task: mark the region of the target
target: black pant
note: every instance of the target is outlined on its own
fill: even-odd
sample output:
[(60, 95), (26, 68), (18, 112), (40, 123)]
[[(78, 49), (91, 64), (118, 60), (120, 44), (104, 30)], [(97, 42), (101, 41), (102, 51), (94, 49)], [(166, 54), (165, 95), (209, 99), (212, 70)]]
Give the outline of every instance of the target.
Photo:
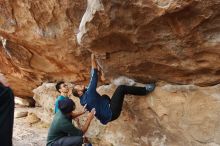
[(55, 141), (52, 145), (53, 146), (82, 146), (83, 142), (83, 137), (81, 136), (66, 136), (68, 137), (63, 137)]
[(120, 116), (122, 109), (124, 98), (124, 97), (126, 94), (139, 95), (146, 95), (147, 93), (146, 88), (144, 87), (138, 87), (132, 86), (120, 85), (116, 90), (113, 95), (111, 99), (110, 106), (112, 113), (112, 117), (111, 121), (114, 121), (115, 120)]

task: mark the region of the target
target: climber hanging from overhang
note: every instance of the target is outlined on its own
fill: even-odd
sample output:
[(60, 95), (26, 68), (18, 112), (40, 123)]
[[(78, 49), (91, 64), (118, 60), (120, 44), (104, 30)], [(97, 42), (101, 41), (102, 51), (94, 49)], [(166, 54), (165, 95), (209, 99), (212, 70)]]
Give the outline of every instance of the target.
[(102, 96), (96, 91), (98, 79), (98, 67), (96, 59), (94, 54), (92, 54), (91, 57), (91, 65), (92, 63), (91, 76), (90, 82), (87, 89), (86, 86), (77, 84), (78, 85), (75, 85), (72, 91), (73, 95), (77, 97), (79, 97), (81, 105), (86, 105), (87, 110), (91, 111), (94, 107), (96, 109), (96, 113), (95, 115), (98, 120), (104, 125), (110, 122), (115, 120), (120, 116), (122, 109), (125, 94), (140, 95), (145, 95), (151, 92), (155, 89), (155, 84), (153, 83), (144, 85), (146, 86), (144, 87), (139, 87), (122, 85), (118, 86), (111, 99), (110, 98), (110, 97), (106, 95), (102, 95)]

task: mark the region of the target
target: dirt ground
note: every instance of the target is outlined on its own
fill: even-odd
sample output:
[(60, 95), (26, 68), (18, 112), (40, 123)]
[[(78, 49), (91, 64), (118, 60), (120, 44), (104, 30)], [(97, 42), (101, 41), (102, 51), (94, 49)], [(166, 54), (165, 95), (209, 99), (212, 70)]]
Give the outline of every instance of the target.
[[(35, 119), (36, 123), (34, 121), (27, 117), (24, 117), (20, 118), (15, 118), (14, 121), (13, 141), (13, 145), (16, 146), (45, 146), (46, 144), (46, 140), (47, 136), (48, 128), (49, 125), (44, 123), (45, 122), (39, 121), (37, 122)], [(26, 108), (16, 107), (15, 110), (15, 112), (25, 111), (32, 112), (33, 112), (38, 109), (32, 108)]]

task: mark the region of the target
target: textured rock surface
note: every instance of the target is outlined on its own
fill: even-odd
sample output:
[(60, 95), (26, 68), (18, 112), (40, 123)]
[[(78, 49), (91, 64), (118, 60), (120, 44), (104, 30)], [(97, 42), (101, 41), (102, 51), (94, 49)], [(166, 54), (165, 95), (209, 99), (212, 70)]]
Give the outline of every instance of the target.
[[(75, 1), (67, 0), (62, 1), (52, 0), (39, 0), (37, 1), (33, 0), (29, 1), (17, 0), (13, 1), (7, 0), (0, 0), (0, 34), (2, 42), (0, 46), (0, 70), (8, 79), (17, 96), (22, 97), (28, 97), (33, 96), (32, 90), (42, 83), (42, 81), (53, 81), (62, 79), (71, 80), (85, 80), (85, 76), (89, 74), (87, 69), (85, 66), (88, 55), (83, 52), (79, 53), (76, 41), (76, 35), (80, 21), (86, 7), (86, 0), (80, 0)], [(86, 70), (84, 74), (82, 72)]]
[(28, 107), (32, 107), (35, 106), (35, 101), (31, 98), (23, 99), (19, 97), (15, 97), (15, 103), (16, 105), (26, 107), (24, 106)]
[[(13, 145), (16, 146), (44, 146), (46, 142), (47, 134), (49, 125), (41, 121), (40, 121), (36, 123), (31, 123), (35, 120), (30, 120), (30, 116), (28, 121), (26, 116), (22, 118), (15, 118), (14, 121), (13, 141)], [(40, 112), (43, 112), (38, 108), (34, 108), (20, 107), (16, 107), (15, 110), (15, 112), (20, 113), (28, 112), (29, 113), (34, 113), (38, 116)], [(36, 116), (35, 119), (37, 119)]]
[(15, 113), (14, 117), (16, 118), (20, 118), (27, 117), (28, 113), (29, 112), (24, 111), (26, 112), (23, 112), (15, 111)]
[(138, 79), (140, 81), (157, 80), (159, 79), (182, 84), (186, 84), (191, 83), (201, 85), (209, 85), (219, 83), (220, 79), (219, 72), (220, 44), (220, 32), (219, 28), (220, 24), (220, 13), (219, 8), (220, 4), (220, 0), (211, 0), (207, 1), (199, 0), (138, 0), (121, 1), (95, 0), (88, 0), (88, 6), (80, 25), (80, 31), (77, 36), (78, 41), (85, 47), (90, 49), (95, 52), (102, 54), (106, 54), (107, 59), (102, 61), (105, 73), (110, 76), (124, 75)]
[[(17, 96), (22, 97), (28, 97), (34, 95), (31, 91), (43, 82), (48, 81), (53, 81), (62, 79), (74, 81), (84, 81), (88, 80), (89, 74), (89, 52), (91, 51), (97, 54), (100, 58), (99, 62), (103, 68), (107, 78), (117, 77), (119, 75), (123, 75), (134, 78), (140, 82), (145, 82), (153, 80), (164, 80), (170, 82), (181, 84), (195, 84), (205, 86), (219, 83), (220, 79), (220, 64), (219, 60), (220, 54), (219, 42), (220, 42), (219, 30), (220, 20), (220, 0), (148, 0), (130, 0), (126, 1), (120, 0), (101, 0), (78, 0), (74, 1), (68, 0), (27, 0), (16, 0), (12, 1), (8, 0), (0, 0), (0, 34), (2, 42), (0, 46), (0, 71), (7, 77)], [(77, 39), (81, 46), (77, 45)]]
[[(200, 87), (192, 85), (174, 85), (161, 83), (154, 92), (144, 97), (132, 96), (126, 96), (122, 113), (119, 119), (111, 123), (106, 126), (102, 126), (97, 120), (93, 121), (87, 135), (92, 138), (95, 145), (132, 146), (207, 146), (219, 146), (220, 144), (220, 102), (220, 85), (209, 87)], [(39, 87), (35, 90), (35, 94), (41, 95), (41, 102), (48, 103), (49, 100), (54, 100), (55, 88), (50, 88), (51, 84), (44, 84), (43, 86)], [(98, 91), (102, 94), (107, 94), (111, 96), (115, 89), (115, 85), (99, 86)], [(51, 104), (44, 104), (44, 109), (51, 109), (55, 106)], [(80, 106), (77, 98), (73, 97), (72, 98), (77, 104), (77, 108), (79, 111), (82, 107)], [(45, 110), (44, 114), (51, 110)], [(80, 119), (83, 121), (84, 117)]]
[[(216, 146), (220, 145), (219, 99), (220, 67), (220, 0), (110, 0), (63, 0), (0, 0), (0, 72), (5, 75), (17, 96), (26, 98), (34, 96), (32, 90), (44, 82), (53, 82), (60, 80), (83, 82), (89, 79), (90, 51), (98, 55), (99, 61), (107, 78), (111, 79), (123, 75), (134, 79), (139, 82), (146, 82), (158, 80), (180, 84), (193, 84), (206, 87), (200, 87), (192, 85), (180, 86), (167, 84), (161, 86), (153, 93), (146, 97), (130, 97), (126, 98), (122, 115), (117, 121), (106, 126), (102, 126), (95, 120), (88, 134), (95, 139), (95, 143), (102, 145), (131, 146), (161, 146), (165, 145), (174, 146)], [(39, 109), (41, 119), (51, 120), (54, 101), (57, 94), (52, 85), (44, 84), (35, 90), (35, 101), (44, 108)], [(102, 87), (102, 91), (112, 95), (113, 87)]]

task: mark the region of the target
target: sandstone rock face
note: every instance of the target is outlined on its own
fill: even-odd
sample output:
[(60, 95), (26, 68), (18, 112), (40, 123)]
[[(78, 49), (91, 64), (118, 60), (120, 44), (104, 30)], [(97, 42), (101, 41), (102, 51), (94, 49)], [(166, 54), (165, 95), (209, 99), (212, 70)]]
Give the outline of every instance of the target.
[(212, 85), (220, 82), (219, 72), (220, 44), (220, 33), (219, 29), (220, 23), (220, 13), (219, 8), (220, 4), (220, 0), (211, 0), (207, 1), (199, 0), (133, 0), (126, 1), (120, 0), (88, 0), (88, 6), (80, 24), (80, 31), (77, 35), (77, 39), (80, 44), (85, 47), (96, 53), (106, 57), (100, 62), (103, 66), (106, 76), (113, 76), (124, 75), (135, 78), (140, 81), (161, 80), (183, 84)]
[[(89, 56), (90, 52), (96, 53), (99, 58), (99, 62), (103, 69), (105, 74), (108, 79), (114, 78), (123, 75), (135, 79), (140, 82), (145, 82), (159, 80), (181, 84), (193, 84), (205, 86), (219, 83), (220, 79), (219, 45), (220, 39), (219, 35), (220, 15), (219, 7), (220, 5), (220, 0), (147, 0), (130, 0), (126, 1), (120, 0), (87, 0), (57, 0), (30, 0), (26, 1), (22, 0), (0, 0), (0, 38), (1, 42), (0, 49), (0, 72), (6, 76), (15, 92), (18, 97), (28, 97), (33, 96), (32, 90), (44, 82), (53, 82), (57, 80), (80, 81), (87, 81), (89, 76)], [(80, 42), (80, 46), (76, 43)]]
[(34, 97), (33, 97), (36, 102), (36, 104), (40, 106), (43, 110), (41, 112), (42, 114), (40, 115), (42, 120), (43, 120), (48, 123), (50, 123), (54, 114), (54, 108), (55, 100), (58, 95), (58, 93), (55, 88), (55, 84), (53, 83), (44, 83), (43, 85), (33, 90), (34, 94)]
[(19, 97), (15, 97), (15, 102), (16, 106), (30, 107), (36, 106), (35, 105), (35, 101), (34, 100), (30, 98), (26, 99), (23, 99)]
[[(123, 110), (119, 119), (105, 126), (101, 125), (98, 120), (93, 121), (87, 135), (92, 138), (94, 145), (119, 146), (220, 146), (220, 109), (220, 87), (219, 85), (208, 87), (201, 87), (193, 85), (174, 85), (161, 83), (157, 87), (154, 92), (146, 96), (136, 96), (126, 95)], [(36, 94), (41, 95), (42, 98), (37, 98), (49, 104), (43, 104), (44, 109), (53, 109), (55, 106), (47, 101), (54, 100), (55, 89), (50, 87), (51, 85), (44, 84), (43, 86), (39, 87), (35, 91)], [(112, 85), (100, 86), (97, 91), (101, 94), (106, 94), (111, 96), (115, 90), (116, 86)], [(75, 97), (71, 97), (77, 104), (77, 110), (81, 110), (82, 108), (79, 103), (79, 100)], [(79, 118), (83, 123), (85, 117)], [(49, 111), (51, 110), (45, 110), (45, 113)], [(142, 85), (137, 83), (137, 86)]]
[(78, 0), (74, 1), (70, 0), (64, 0), (60, 1), (54, 0), (33, 0), (29, 1), (17, 0), (13, 1), (7, 0), (0, 0), (0, 42), (2, 42), (0, 46), (0, 72), (4, 74), (8, 80), (16, 95), (20, 97), (28, 97), (33, 96), (32, 90), (42, 83), (44, 81), (67, 80), (71, 81), (84, 80), (89, 74), (86, 66), (88, 54), (84, 51), (80, 52), (76, 42), (76, 35), (81, 18), (86, 8), (86, 0)]
[[(99, 64), (103, 70), (107, 79), (111, 80), (119, 76), (124, 76), (135, 79), (135, 81), (144, 83), (161, 80), (171, 83), (162, 84), (151, 94), (145, 97), (126, 97), (122, 114), (118, 120), (105, 126), (100, 125), (98, 121), (94, 121), (88, 135), (93, 138), (95, 144), (99, 145), (134, 146), (161, 146), (165, 145), (174, 146), (220, 146), (219, 104), (220, 62), (220, 0), (214, 0), (110, 0), (28, 0), (0, 0), (0, 71), (8, 80), (16, 96), (27, 98), (34, 96), (32, 90), (36, 88), (34, 98), (41, 107), (41, 119), (51, 121), (55, 97), (59, 94), (55, 91), (54, 84), (41, 84), (45, 82), (51, 83), (60, 80), (79, 82), (87, 82), (89, 78), (90, 62), (89, 56), (92, 51), (97, 55)], [(100, 88), (100, 93), (112, 94), (116, 87), (107, 86)], [(170, 84), (186, 84), (183, 86)], [(78, 102), (77, 107), (81, 108)], [(76, 102), (78, 98), (73, 98)], [(36, 117), (36, 121), (41, 120)]]

